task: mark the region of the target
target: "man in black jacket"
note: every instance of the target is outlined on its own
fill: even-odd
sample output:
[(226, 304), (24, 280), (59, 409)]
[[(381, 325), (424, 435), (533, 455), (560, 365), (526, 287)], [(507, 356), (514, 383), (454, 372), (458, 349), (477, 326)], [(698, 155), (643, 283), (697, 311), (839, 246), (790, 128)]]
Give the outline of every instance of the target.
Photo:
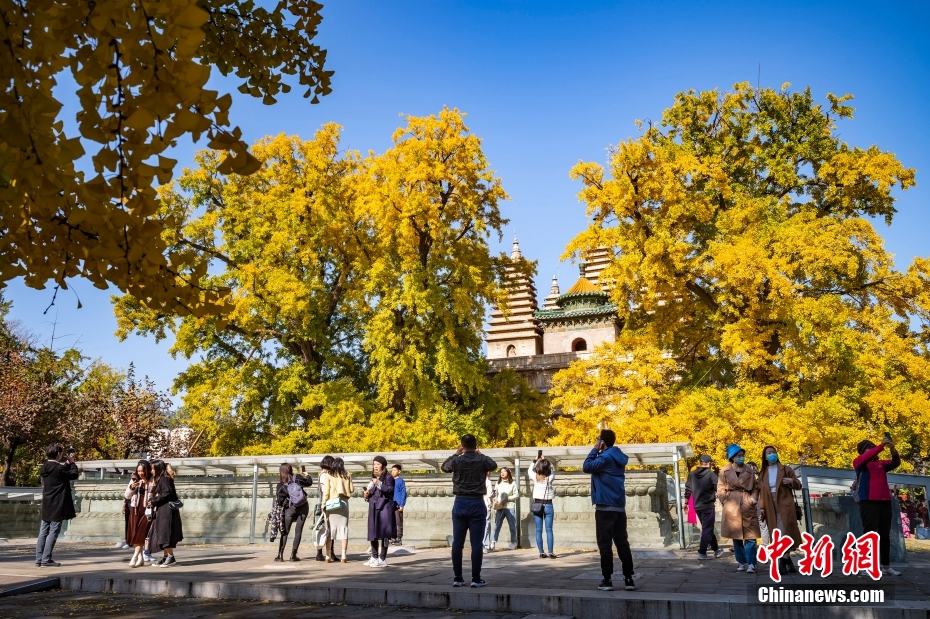
[(453, 586), (460, 587), (465, 585), (462, 573), (463, 551), (466, 531), (469, 535), (472, 549), (471, 558), (472, 578), (471, 587), (476, 588), (485, 586), (485, 581), (481, 579), (481, 570), (483, 555), (482, 545), (487, 515), (487, 508), (484, 501), (487, 473), (497, 468), (496, 461), (478, 452), (476, 439), (473, 435), (467, 434), (461, 437), (461, 445), (455, 454), (446, 459), (441, 468), (444, 472), (452, 474), (454, 501), (452, 512), (453, 529), (452, 552), (452, 559), (454, 575)]
[(60, 563), (55, 562), (52, 558), (52, 553), (64, 520), (69, 520), (76, 516), (72, 495), (70, 481), (78, 479), (79, 471), (70, 453), (65, 457), (62, 444), (52, 444), (46, 450), (48, 459), (42, 468), (40, 473), (43, 489), (43, 496), (41, 510), (41, 521), (36, 550), (36, 565), (40, 567), (59, 567)]
[(698, 558), (702, 560), (713, 558), (707, 555), (708, 546), (713, 551), (714, 557), (718, 558), (724, 553), (719, 548), (717, 539), (714, 531), (715, 523), (715, 506), (718, 477), (711, 467), (711, 457), (705, 453), (699, 457), (699, 466), (689, 474), (685, 488), (685, 500), (693, 496), (695, 511), (701, 524), (701, 536), (698, 554)]

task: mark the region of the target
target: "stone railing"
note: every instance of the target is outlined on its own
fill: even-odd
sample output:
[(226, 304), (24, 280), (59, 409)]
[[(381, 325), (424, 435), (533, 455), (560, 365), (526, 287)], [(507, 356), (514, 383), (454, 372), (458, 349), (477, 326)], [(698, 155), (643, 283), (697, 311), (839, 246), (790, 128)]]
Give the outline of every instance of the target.
[[(250, 540), (252, 480), (240, 478), (191, 478), (177, 477), (176, 486), (184, 505), (182, 512), (185, 541), (195, 543), (246, 543)], [(675, 543), (667, 498), (666, 474), (660, 471), (630, 471), (626, 478), (627, 509), (631, 543), (638, 547), (661, 548)], [(454, 498), (448, 476), (414, 475), (405, 477), (409, 496), (405, 512), (405, 542), (423, 547), (445, 545), (451, 532), (450, 513)], [(117, 541), (123, 536), (123, 480), (80, 480), (75, 483), (77, 517), (67, 524), (63, 539), (75, 541)], [(593, 509), (590, 500), (590, 477), (580, 473), (566, 473), (555, 476), (555, 534), (557, 547), (591, 547), (595, 545)], [(258, 482), (255, 542), (268, 540), (266, 514), (270, 510), (276, 479), (262, 475)], [(350, 501), (350, 539), (354, 542), (366, 541), (367, 525), (367, 505), (360, 495), (365, 480), (357, 479), (357, 493)], [(524, 478), (521, 488), (521, 540), (524, 547), (531, 544), (534, 535), (533, 520), (529, 512), (529, 482)], [(501, 532), (501, 543), (510, 541), (506, 523)], [(314, 487), (311, 491), (311, 504), (316, 505), (318, 492)], [(309, 518), (304, 539), (312, 538)]]

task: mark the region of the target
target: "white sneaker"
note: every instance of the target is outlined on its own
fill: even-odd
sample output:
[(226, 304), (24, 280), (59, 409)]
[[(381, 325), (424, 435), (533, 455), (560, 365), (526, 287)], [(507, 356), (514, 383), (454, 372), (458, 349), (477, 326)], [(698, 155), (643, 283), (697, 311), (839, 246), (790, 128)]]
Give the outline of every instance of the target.
[(892, 576), (899, 576), (903, 573), (889, 566), (886, 566), (881, 568), (882, 573)]
[(508, 550), (515, 550), (517, 547), (518, 546), (514, 543), (510, 543), (508, 546)]
[(754, 574), (756, 570), (755, 569), (754, 565), (751, 565), (751, 564), (746, 567), (746, 572), (749, 574)]
[(741, 572), (746, 570), (747, 569), (747, 565), (742, 563), (738, 563), (738, 566), (736, 570), (737, 572)]
[(373, 557), (371, 557), (363, 564), (367, 567), (374, 567), (376, 566), (376, 562), (377, 560)]
[(379, 558), (374, 566), (374, 567), (381, 568), (386, 567), (386, 561), (382, 559)]
[(153, 560), (150, 554), (146, 552), (144, 552), (142, 556), (143, 558), (143, 562), (147, 563), (151, 563)]

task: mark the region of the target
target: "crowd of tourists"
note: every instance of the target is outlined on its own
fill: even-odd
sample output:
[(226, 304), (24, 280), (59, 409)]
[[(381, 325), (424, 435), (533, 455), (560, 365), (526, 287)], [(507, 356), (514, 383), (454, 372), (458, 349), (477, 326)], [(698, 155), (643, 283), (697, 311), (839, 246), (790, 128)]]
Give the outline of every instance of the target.
[[(781, 462), (777, 449), (773, 445), (763, 448), (761, 468), (755, 464), (746, 462), (746, 452), (737, 444), (729, 444), (726, 449), (727, 464), (718, 472), (712, 467), (712, 457), (700, 455), (698, 467), (689, 474), (685, 488), (685, 497), (693, 507), (701, 527), (698, 560), (720, 558), (723, 554), (715, 534), (716, 502), (722, 504), (721, 537), (731, 538), (738, 571), (754, 573), (756, 569), (756, 546), (759, 539), (768, 544), (775, 529), (791, 539), (791, 548), (779, 561), (780, 573), (793, 573), (797, 571), (789, 553), (803, 543), (799, 525), (803, 513), (795, 493), (803, 487), (793, 468)], [(890, 566), (890, 545), (893, 508), (887, 473), (900, 465), (900, 457), (890, 436), (886, 434), (879, 444), (864, 439), (857, 446), (857, 454), (852, 463), (856, 476), (850, 492), (857, 504), (864, 532), (879, 533), (879, 559), (883, 574), (897, 576), (901, 573)], [(890, 459), (881, 458), (886, 449), (890, 454)]]
[[(702, 455), (685, 483), (685, 497), (701, 529), (697, 560), (719, 559), (725, 555), (715, 533), (718, 502), (721, 510), (720, 534), (732, 540), (737, 572), (755, 573), (758, 539), (768, 544), (775, 529), (791, 539), (791, 551), (801, 545), (801, 510), (795, 494), (803, 486), (793, 468), (781, 462), (776, 446), (766, 446), (761, 453), (761, 467), (746, 461), (746, 451), (736, 443), (726, 447), (726, 465), (717, 470), (710, 455)], [(441, 463), (441, 470), (452, 475), (451, 554), (454, 587), (464, 587), (463, 556), (466, 535), (471, 541), (471, 588), (483, 587), (482, 569), (483, 553), (495, 551), (505, 521), (509, 527), (509, 549), (517, 548), (518, 534), (514, 506), (520, 497), (520, 486), (511, 469), (502, 467), (495, 482), (492, 476), (498, 464), (479, 450), (475, 436), (465, 434), (457, 451)], [(311, 521), (317, 561), (347, 563), (351, 498), (356, 488), (342, 458), (327, 455), (321, 459), (316, 503), (312, 508), (307, 492), (313, 485), (312, 476), (281, 463), (268, 522), (271, 542), (277, 541), (276, 561), (284, 561), (289, 539), (293, 541), (288, 561), (300, 561), (299, 549), (307, 520)], [(133, 550), (128, 566), (169, 567), (177, 563), (174, 551), (183, 538), (181, 508), (171, 465), (161, 460), (140, 460), (124, 492), (125, 548)], [(628, 457), (616, 444), (615, 432), (605, 428), (583, 462), (582, 470), (590, 475), (596, 539), (603, 578), (598, 589), (613, 590), (614, 549), (619, 557), (625, 590), (635, 590), (633, 559), (627, 532), (625, 473)], [(866, 440), (859, 443), (853, 465), (857, 478), (850, 491), (858, 505), (864, 531), (880, 534), (880, 564), (884, 574), (899, 575), (889, 564), (893, 497), (886, 474), (900, 465), (900, 457), (889, 435), (878, 444)], [(367, 503), (367, 538), (370, 544), (366, 565), (375, 569), (386, 566), (389, 545), (402, 545), (407, 492), (401, 463), (389, 467), (386, 458), (376, 455), (362, 496)], [(36, 566), (59, 566), (52, 555), (63, 521), (76, 517), (70, 483), (80, 475), (72, 456), (58, 444), (49, 447), (41, 475), (43, 486), (42, 514), (36, 550)], [(540, 559), (555, 559), (553, 526), (555, 465), (540, 450), (528, 472), (536, 546)], [(788, 551), (778, 561), (782, 574), (797, 571)], [(926, 509), (913, 508), (915, 523), (926, 523)], [(881, 458), (887, 449), (891, 459)], [(902, 510), (903, 519), (912, 515)]]

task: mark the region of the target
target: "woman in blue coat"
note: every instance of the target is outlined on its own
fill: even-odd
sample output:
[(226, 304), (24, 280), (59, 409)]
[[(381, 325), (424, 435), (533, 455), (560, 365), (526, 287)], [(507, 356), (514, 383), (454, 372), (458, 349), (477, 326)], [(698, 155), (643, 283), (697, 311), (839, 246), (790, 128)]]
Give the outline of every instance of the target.
[(370, 567), (384, 567), (386, 563), (387, 548), (390, 540), (396, 537), (396, 530), (394, 492), (395, 483), (393, 477), (387, 473), (387, 460), (381, 456), (376, 456), (372, 463), (372, 478), (363, 494), (369, 505), (368, 522), (368, 539), (371, 545), (371, 556), (366, 565)]

